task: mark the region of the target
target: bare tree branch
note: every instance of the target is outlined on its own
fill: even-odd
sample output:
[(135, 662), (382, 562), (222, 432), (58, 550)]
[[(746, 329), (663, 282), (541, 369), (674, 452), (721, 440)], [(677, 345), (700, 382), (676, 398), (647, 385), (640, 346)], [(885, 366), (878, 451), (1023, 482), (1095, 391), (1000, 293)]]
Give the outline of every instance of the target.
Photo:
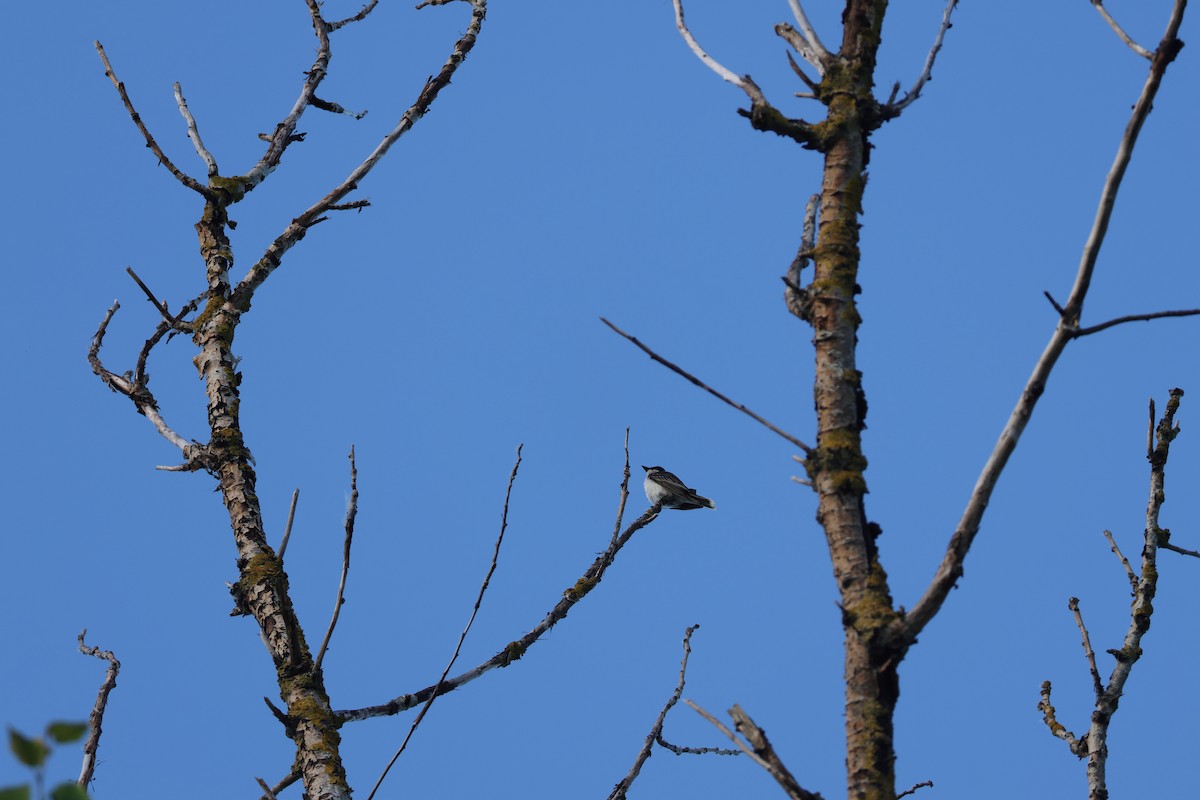
[(272, 796), (276, 796), (285, 789), (300, 780), (301, 774), (297, 771), (292, 771), (274, 786), (267, 789), (261, 797), (261, 800), (271, 800)]
[(147, 146), (155, 155), (161, 164), (167, 168), (180, 183), (207, 198), (211, 195), (211, 190), (177, 168), (161, 149), (133, 105), (124, 85), (118, 78), (101, 43), (97, 40), (93, 42), (105, 68), (105, 73), (116, 89), (131, 119), (142, 134)]
[[(684, 688), (687, 663), (691, 653), (690, 640), (693, 633), (699, 628), (698, 624), (687, 627), (683, 641), (684, 654), (681, 663), (676, 689), (661, 710), (645, 740), (629, 772), (617, 784), (607, 800), (624, 800), (629, 789), (640, 773), (641, 768), (651, 755), (654, 743), (661, 738), (661, 732), (667, 714), (673, 706), (677, 704)], [(678, 754), (683, 749), (671, 748)]]
[(175, 82), (173, 86), (174, 94), (179, 110), (185, 121), (187, 128), (187, 134), (198, 154), (206, 164), (208, 177), (217, 176), (219, 171), (215, 158), (202, 142), (196, 121), (193, 116), (182, 93), (180, 82)]
[[(230, 299), (235, 307), (247, 307), (257, 289), (280, 264), (285, 253), (303, 237), (311, 226), (355, 189), (394, 144), (424, 116), (442, 89), (449, 85), (451, 78), (474, 46), (486, 14), (486, 0), (465, 0), (471, 4), (471, 19), (466, 31), (455, 43), (450, 54), (438, 73), (427, 80), (417, 99), (404, 113), (394, 127), (365, 159), (340, 183), (324, 197), (297, 216), (269, 246), (264, 254), (240, 281)], [(326, 26), (318, 12), (314, 9), (314, 26), (323, 31)], [(311, 97), (311, 91), (300, 99), (307, 103)], [(315, 0), (306, 0), (315, 9)], [(323, 41), (327, 43), (327, 31)]]
[(314, 660), (313, 673), (320, 671), (324, 657), (340, 614), (341, 607), (344, 602), (344, 594), (347, 580), (359, 493), (357, 487), (357, 470), (353, 444), (349, 456), (351, 472), (351, 493), (344, 526), (345, 532), (343, 551), (343, 563), (335, 606), (330, 623)]
[(289, 542), (293, 526), (298, 499), (300, 491), (298, 487), (294, 490), (291, 500), (285, 530), (278, 550), (277, 555), (281, 564), (283, 563), (284, 555)]
[(815, 67), (822, 76), (825, 74), (827, 62), (833, 57), (823, 44), (809, 20), (799, 0), (788, 0), (790, 6), (802, 34), (804, 42), (807, 46), (803, 49), (797, 47), (797, 51), (811, 64)]
[(379, 0), (370, 0), (370, 2), (361, 9), (357, 14), (339, 21), (328, 23), (328, 27), (331, 32), (337, 30), (346, 25), (363, 20), (369, 14), (373, 11)]
[(92, 780), (96, 763), (96, 756), (102, 731), (102, 724), (109, 694), (117, 686), (117, 678), (121, 665), (112, 651), (103, 651), (98, 647), (85, 645), (85, 639), (87, 631), (85, 627), (77, 637), (78, 647), (82, 654), (89, 655), (108, 661), (105, 679), (99, 690), (95, 704), (89, 718), (89, 736), (83, 747), (84, 756), (80, 776), (76, 784), (85, 789)]
[(1179, 317), (1186, 317), (1200, 315), (1200, 309), (1190, 309), (1188, 310), (1172, 310), (1125, 316), (1117, 318), (1095, 325), (1084, 328), (1079, 328), (1073, 331), (1072, 336), (1078, 338), (1096, 333), (1117, 325), (1137, 321), (1145, 321), (1162, 318)]
[(739, 738), (713, 715), (702, 708), (691, 700), (685, 699), (684, 702), (721, 731), (776, 780), (792, 800), (823, 800), (820, 794), (809, 792), (799, 785), (794, 777), (778, 757), (762, 729), (758, 727), (740, 706), (735, 704), (728, 712), (735, 722), (736, 729), (747, 739), (748, 745)]
[(998, 479), (1019, 440), (1054, 367), (1066, 346), (1075, 336), (1098, 254), (1105, 237), (1117, 194), (1142, 127), (1150, 111), (1167, 68), (1183, 46), (1177, 35), (1187, 0), (1176, 0), (1162, 40), (1151, 64), (1150, 72), (1134, 107), (1104, 185), (1094, 223), (1084, 248), (1075, 281), (1056, 328), (1027, 382), (976, 483), (967, 505), (932, 581), (916, 604), (897, 624), (895, 631), (905, 642), (911, 643), (937, 612), (962, 573), (965, 557), (978, 531), (982, 518)]
[(748, 95), (753, 103), (767, 104), (765, 97), (759, 88), (748, 76), (740, 77), (722, 65), (714, 59), (702, 48), (686, 26), (682, 0), (673, 0), (677, 28), (687, 45), (700, 61), (725, 81), (729, 82), (741, 89)]
[(795, 437), (782, 430), (754, 412), (717, 391), (689, 373), (658, 355), (635, 337), (623, 331), (604, 317), (599, 319), (615, 332), (639, 348), (653, 359), (729, 405), (737, 409), (801, 449), (807, 454), (811, 454), (813, 449)]
[(958, 4), (958, 0), (948, 0), (937, 35), (926, 59), (923, 70), (914, 84), (899, 102), (887, 102), (888, 107), (885, 113), (889, 116), (894, 116), (916, 101), (925, 85), (932, 77), (932, 70), (938, 54), (942, 48), (945, 34), (952, 26), (951, 17)]
[(1087, 755), (1087, 743), (1078, 739), (1073, 733), (1057, 721), (1056, 710), (1051, 703), (1051, 681), (1044, 681), (1041, 688), (1041, 699), (1038, 704), (1038, 710), (1042, 711), (1044, 721), (1052, 734), (1066, 742), (1072, 753), (1081, 758)]
[(130, 266), (125, 268), (127, 272), (147, 297), (152, 304), (160, 313), (173, 329), (180, 332), (192, 332), (192, 326), (170, 314), (169, 309), (166, 303), (158, 300), (153, 293), (133, 270)]
[(1094, 654), (1087, 629), (1083, 621), (1079, 604), (1079, 598), (1071, 597), (1068, 605), (1073, 614), (1082, 638), (1082, 644), (1093, 683), (1094, 694), (1098, 700), (1103, 693), (1104, 689), (1096, 663)]
[(1140, 56), (1149, 60), (1153, 58), (1154, 53), (1144, 48), (1131, 38), (1110, 14), (1104, 6), (1102, 0), (1090, 0), (1092, 4), (1104, 19), (1127, 46)]
[(507, 527), (507, 518), (512, 489), (521, 463), (523, 444), (517, 447), (516, 460), (511, 471), (505, 496), (499, 533), (496, 540), (490, 565), (480, 587), (471, 615), (461, 634), (451, 658), (442, 673), (432, 692), (413, 721), (405, 738), (385, 768), (368, 796), (367, 800), (372, 800), (391, 768), (406, 748), (409, 742), (439, 694), (439, 690), (460, 654), (462, 645), (473, 624), (482, 604), (484, 596), (497, 567), (500, 550)]
[(1111, 532), (1107, 529), (1102, 532), (1110, 544), (1112, 551), (1117, 557), (1123, 566), (1132, 589), (1136, 592), (1138, 580), (1136, 573), (1133, 570), (1130, 563), (1120, 550)]
[(620, 532), (627, 500), (629, 495), (628, 484), (631, 476), (629, 454), (629, 438), (630, 428), (626, 427), (624, 442), (624, 464), (623, 479), (620, 487), (618, 508), (610, 546), (616, 542)]
[[(1083, 644), (1092, 676), (1095, 702), (1086, 739), (1078, 740), (1057, 722), (1049, 701), (1050, 681), (1043, 682), (1041, 709), (1052, 733), (1067, 742), (1074, 755), (1088, 758), (1087, 772), (1090, 800), (1105, 800), (1109, 796), (1106, 784), (1107, 740), (1109, 728), (1133, 665), (1144, 655), (1141, 643), (1150, 626), (1158, 580), (1157, 551), (1170, 534), (1159, 525), (1160, 510), (1165, 500), (1165, 470), (1171, 443), (1181, 430), (1173, 421), (1184, 391), (1173, 388), (1165, 412), (1154, 428), (1156, 442), (1148, 457), (1151, 466), (1149, 498), (1147, 504), (1140, 573), (1136, 580), (1129, 625), (1121, 648), (1108, 651), (1116, 660), (1106, 686), (1101, 682), (1086, 629), (1083, 624), (1076, 598), (1071, 598), (1069, 605), (1083, 636)], [(1119, 553), (1110, 534), (1106, 532), (1115, 551)]]
[(635, 533), (656, 519), (661, 510), (660, 506), (654, 505), (627, 527), (620, 537), (601, 553), (575, 584), (563, 592), (562, 598), (540, 623), (522, 637), (510, 643), (488, 660), (455, 677), (444, 679), (415, 693), (399, 696), (384, 704), (355, 709), (334, 711), (336, 717), (343, 722), (347, 722), (397, 714), (425, 702), (434, 694), (441, 695), (454, 690), (478, 678), (492, 669), (506, 667), (521, 658), (530, 646), (566, 616), (570, 610), (599, 584), (618, 553)]
[(256, 777), (255, 780), (260, 786), (267, 800), (277, 800), (275, 792), (272, 789), (261, 777)]
[(933, 781), (927, 780), (914, 784), (913, 786), (896, 796), (896, 800), (915, 793), (918, 790), (922, 788), (932, 788), (934, 785)]

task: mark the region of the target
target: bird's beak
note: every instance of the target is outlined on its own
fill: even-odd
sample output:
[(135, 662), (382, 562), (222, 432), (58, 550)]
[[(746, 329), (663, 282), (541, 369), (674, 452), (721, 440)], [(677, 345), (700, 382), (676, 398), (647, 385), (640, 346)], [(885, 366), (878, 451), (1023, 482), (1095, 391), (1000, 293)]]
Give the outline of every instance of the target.
[(641, 466), (643, 470), (648, 472), (650, 468), (643, 465), (641, 465)]

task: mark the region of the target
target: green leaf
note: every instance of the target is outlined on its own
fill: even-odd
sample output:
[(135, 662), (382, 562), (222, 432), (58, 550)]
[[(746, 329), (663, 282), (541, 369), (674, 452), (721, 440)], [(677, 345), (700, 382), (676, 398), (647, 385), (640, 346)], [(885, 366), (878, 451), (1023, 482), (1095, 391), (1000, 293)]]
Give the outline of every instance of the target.
[(10, 726), (9, 733), (10, 748), (20, 762), (31, 767), (40, 767), (44, 764), (50, 751), (44, 741), (27, 737)]
[(50, 796), (51, 800), (88, 800), (88, 795), (86, 791), (76, 783), (72, 782), (64, 782), (55, 787), (51, 791)]
[(89, 728), (88, 724), (84, 722), (67, 722), (57, 721), (49, 724), (47, 728), (47, 733), (49, 737), (59, 744), (69, 743), (79, 740), (88, 732)]
[(16, 786), (0, 788), (0, 800), (30, 800), (31, 796), (31, 788), (27, 785), (22, 786)]

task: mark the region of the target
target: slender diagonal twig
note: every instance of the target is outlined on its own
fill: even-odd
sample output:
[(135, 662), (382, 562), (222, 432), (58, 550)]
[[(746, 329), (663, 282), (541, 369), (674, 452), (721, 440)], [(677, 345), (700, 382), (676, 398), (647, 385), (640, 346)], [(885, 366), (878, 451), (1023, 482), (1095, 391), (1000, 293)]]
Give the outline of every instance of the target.
[(127, 266), (126, 271), (147, 297), (151, 303), (160, 313), (173, 329), (189, 333), (193, 330), (189, 324), (171, 314), (166, 303), (158, 299), (132, 268)]
[(599, 584), (618, 553), (637, 531), (654, 521), (661, 511), (661, 506), (655, 504), (627, 527), (618, 539), (600, 554), (574, 585), (564, 591), (562, 598), (533, 629), (518, 639), (511, 642), (488, 660), (457, 676), (446, 679), (411, 694), (401, 695), (384, 704), (334, 712), (339, 719), (346, 722), (397, 714), (427, 701), (430, 696), (448, 693), (480, 677), (493, 669), (506, 667), (523, 657), (526, 651), (556, 624), (566, 617), (569, 611)]
[(328, 27), (331, 32), (335, 31), (344, 26), (362, 20), (374, 10), (379, 0), (370, 0), (358, 13), (350, 17), (337, 21), (328, 23)]
[(283, 563), (284, 555), (288, 545), (293, 527), (293, 524), (300, 491), (298, 487), (294, 490), (291, 500), (285, 530), (281, 540), (277, 555), (281, 564)]
[(1094, 222), (1084, 247), (1074, 284), (1057, 325), (1024, 388), (977, 480), (966, 507), (934, 576), (924, 594), (892, 631), (910, 644), (937, 612), (962, 573), (964, 560), (977, 533), (999, 476), (1013, 453), (1056, 364), (1067, 344), (1074, 338), (1100, 250), (1105, 238), (1117, 195), (1142, 127), (1152, 107), (1166, 69), (1182, 47), (1177, 35), (1187, 0), (1176, 0), (1162, 40), (1151, 64), (1150, 72), (1135, 104), (1103, 187)]
[(1103, 532), (1111, 547), (1112, 552), (1117, 556), (1123, 567), (1133, 590), (1136, 591), (1138, 580), (1137, 576), (1128, 560), (1120, 550), (1111, 532), (1106, 529)]
[(821, 795), (809, 791), (800, 786), (797, 780), (784, 764), (771, 744), (765, 733), (739, 705), (735, 704), (728, 712), (735, 723), (735, 729), (746, 738), (755, 752), (767, 765), (767, 770), (793, 800), (822, 800)]
[(271, 796), (276, 796), (285, 789), (300, 780), (301, 774), (297, 771), (293, 771), (272, 787), (271, 787), (261, 796), (260, 800), (271, 800)]
[(1115, 20), (1104, 6), (1102, 0), (1091, 0), (1092, 4), (1100, 14), (1122, 41), (1141, 57), (1148, 59), (1152, 59), (1155, 54), (1135, 42)]
[(406, 748), (409, 742), (436, 699), (439, 695), (439, 691), (460, 654), (463, 643), (471, 628), (480, 609), (487, 589), (496, 570), (501, 547), (507, 527), (507, 519), (512, 490), (521, 463), (523, 444), (517, 447), (516, 460), (511, 471), (506, 492), (499, 533), (496, 539), (490, 565), (480, 587), (474, 606), (467, 623), (462, 632), (452, 655), (436, 684), (434, 689), (413, 721), (405, 738), (385, 768), (366, 799), (372, 800), (391, 768)]
[(92, 779), (96, 763), (96, 756), (102, 731), (102, 723), (109, 695), (117, 684), (117, 678), (121, 665), (112, 651), (85, 645), (85, 639), (87, 631), (85, 627), (77, 638), (78, 646), (81, 653), (99, 658), (108, 662), (105, 679), (98, 692), (97, 698), (89, 718), (89, 736), (83, 747), (84, 755), (81, 772), (77, 784), (85, 790)]
[(937, 57), (943, 45), (944, 38), (946, 33), (952, 25), (951, 19), (953, 12), (957, 6), (959, 0), (949, 0), (944, 10), (942, 20), (934, 42), (927, 56), (923, 69), (917, 80), (899, 102), (889, 103), (891, 113), (897, 114), (917, 100), (926, 83), (932, 78), (932, 71)]
[(616, 541), (620, 532), (627, 500), (629, 495), (628, 486), (631, 475), (629, 453), (629, 440), (630, 428), (626, 427), (624, 442), (624, 464), (623, 477), (620, 489), (617, 513), (612, 538), (610, 542), (610, 548)]
[(269, 800), (277, 800), (276, 794), (268, 784), (260, 777), (256, 777), (255, 779), (263, 791), (264, 795), (263, 796)]
[(768, 104), (766, 99), (762, 92), (756, 84), (746, 76), (738, 76), (711, 57), (696, 40), (686, 25), (684, 15), (682, 0), (673, 0), (677, 28), (687, 45), (700, 61), (724, 80), (740, 88), (756, 103)]
[(691, 382), (732, 407), (737, 409), (809, 454), (813, 453), (813, 448), (779, 428), (745, 406), (734, 401), (676, 365), (660, 356), (635, 337), (623, 331), (604, 317), (600, 317), (601, 321), (615, 332), (639, 348), (654, 360)]
[(180, 112), (184, 119), (187, 127), (187, 134), (198, 154), (206, 164), (208, 178), (218, 175), (218, 166), (213, 155), (205, 146), (200, 136), (197, 123), (192, 114), (182, 93), (180, 82), (174, 82), (173, 87), (174, 95)]
[[(414, 103), (402, 114), (398, 122), (382, 139), (372, 152), (337, 185), (322, 198), (294, 218), (241, 280), (234, 291), (231, 300), (235, 306), (248, 305), (257, 289), (281, 263), (284, 255), (330, 210), (356, 189), (393, 145), (425, 115), (442, 90), (447, 86), (474, 46), (486, 15), (486, 0), (467, 0), (471, 6), (471, 18), (466, 30), (455, 43), (441, 69), (427, 80)], [(307, 84), (294, 112), (296, 120), (310, 101), (316, 86), (314, 82), (310, 88)], [(324, 32), (323, 47), (327, 45), (327, 26), (314, 9), (314, 26)], [(313, 9), (317, 0), (306, 0)], [(264, 156), (263, 171), (270, 159)], [(286, 146), (275, 142), (272, 147)]]
[(343, 551), (343, 565), (335, 605), (330, 623), (314, 660), (313, 673), (321, 671), (321, 665), (339, 617), (341, 607), (344, 602), (344, 595), (350, 562), (351, 549), (358, 504), (357, 473), (354, 447), (352, 445), (349, 456), (351, 473), (351, 493), (344, 526), (345, 532)]
[(915, 783), (913, 786), (896, 796), (896, 800), (915, 793), (918, 790), (922, 788), (934, 788), (934, 782), (930, 780)]
[(1072, 334), (1074, 338), (1078, 338), (1096, 333), (1120, 324), (1137, 321), (1145, 321), (1162, 318), (1185, 317), (1200, 315), (1200, 309), (1189, 309), (1187, 310), (1172, 310), (1125, 316), (1117, 318), (1095, 325), (1076, 329)]
[(190, 461), (193, 455), (197, 452), (193, 445), (169, 427), (159, 412), (153, 397), (145, 387), (135, 381), (132, 373), (118, 375), (104, 368), (99, 355), (107, 328), (113, 316), (120, 307), (119, 302), (114, 301), (94, 335), (88, 354), (88, 359), (94, 372), (110, 389), (131, 399), (140, 413), (148, 418), (163, 437), (179, 448)]
[(1104, 687), (1096, 664), (1095, 655), (1086, 626), (1083, 621), (1078, 598), (1070, 597), (1068, 605), (1073, 614), (1077, 626), (1081, 634), (1082, 644), (1092, 680), (1095, 697), (1099, 699), (1103, 693)]
[(804, 51), (797, 49), (823, 76), (826, 69), (826, 63), (833, 57), (823, 44), (807, 16), (799, 0), (788, 0), (791, 9), (810, 52), (807, 56)]
[(132, 103), (123, 83), (118, 78), (101, 43), (97, 40), (93, 42), (105, 68), (105, 73), (116, 89), (131, 119), (142, 134), (148, 148), (153, 152), (160, 162), (180, 183), (207, 198), (211, 193), (210, 189), (182, 171), (169, 159), (158, 144)]
[(642, 767), (652, 754), (654, 743), (659, 739), (666, 716), (671, 709), (677, 704), (683, 692), (688, 661), (691, 652), (690, 639), (699, 626), (698, 624), (687, 627), (683, 641), (684, 653), (680, 667), (677, 685), (671, 696), (661, 710), (650, 730), (629, 772), (617, 784), (607, 800), (624, 800), (629, 789), (640, 773)]

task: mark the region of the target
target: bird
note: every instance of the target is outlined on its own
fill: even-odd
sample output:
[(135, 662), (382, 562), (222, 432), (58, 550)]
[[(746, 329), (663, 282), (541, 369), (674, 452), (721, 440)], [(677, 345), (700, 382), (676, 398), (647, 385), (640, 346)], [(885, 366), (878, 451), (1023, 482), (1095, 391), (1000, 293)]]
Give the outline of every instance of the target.
[(689, 510), (705, 507), (715, 509), (715, 503), (711, 500), (701, 496), (693, 489), (685, 485), (677, 476), (660, 466), (641, 466), (647, 473), (644, 482), (644, 488), (647, 498), (652, 504), (674, 509)]

